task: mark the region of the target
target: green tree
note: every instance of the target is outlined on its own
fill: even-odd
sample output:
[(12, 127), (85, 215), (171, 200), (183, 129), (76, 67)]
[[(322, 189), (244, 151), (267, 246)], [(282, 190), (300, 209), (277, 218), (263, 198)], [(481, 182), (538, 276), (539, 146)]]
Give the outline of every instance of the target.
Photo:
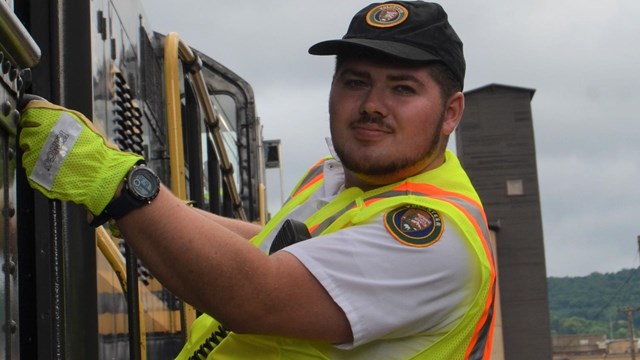
[[(640, 306), (640, 277), (637, 269), (625, 269), (615, 273), (593, 273), (587, 276), (579, 277), (548, 277), (548, 288), (551, 332), (555, 334), (585, 334), (604, 333), (615, 338), (627, 338), (627, 318), (625, 313), (617, 311), (622, 308)], [(635, 314), (634, 319), (635, 328), (640, 329), (640, 312)]]

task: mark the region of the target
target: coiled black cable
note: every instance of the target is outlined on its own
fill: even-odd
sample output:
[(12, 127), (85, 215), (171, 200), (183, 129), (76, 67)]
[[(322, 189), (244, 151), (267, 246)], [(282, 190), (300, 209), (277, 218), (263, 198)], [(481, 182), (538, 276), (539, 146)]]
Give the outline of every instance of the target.
[(211, 334), (189, 358), (189, 360), (205, 360), (217, 345), (219, 345), (222, 340), (228, 336), (229, 332), (220, 324), (217, 329)]

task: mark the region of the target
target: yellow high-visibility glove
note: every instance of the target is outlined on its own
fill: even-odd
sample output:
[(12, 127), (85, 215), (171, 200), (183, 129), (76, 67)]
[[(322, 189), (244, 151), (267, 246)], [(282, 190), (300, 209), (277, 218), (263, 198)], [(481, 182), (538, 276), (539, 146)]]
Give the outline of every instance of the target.
[(131, 168), (137, 163), (143, 161), (143, 157), (133, 153), (123, 152), (105, 139), (87, 118), (80, 113), (55, 105), (43, 100), (31, 100), (21, 114), (19, 144), (23, 152), (23, 163), (30, 185), (44, 194), (47, 198), (73, 202), (83, 205), (94, 215), (99, 215), (112, 199), (120, 183)]

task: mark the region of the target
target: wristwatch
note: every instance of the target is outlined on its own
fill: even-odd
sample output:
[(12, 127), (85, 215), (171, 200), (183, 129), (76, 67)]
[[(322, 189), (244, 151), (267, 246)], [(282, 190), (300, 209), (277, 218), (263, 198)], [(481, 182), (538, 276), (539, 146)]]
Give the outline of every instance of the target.
[(124, 180), (124, 187), (120, 195), (109, 203), (100, 215), (96, 216), (90, 224), (92, 227), (97, 227), (112, 219), (118, 220), (133, 210), (148, 204), (158, 195), (160, 188), (160, 179), (151, 169), (142, 164), (135, 166), (129, 171)]

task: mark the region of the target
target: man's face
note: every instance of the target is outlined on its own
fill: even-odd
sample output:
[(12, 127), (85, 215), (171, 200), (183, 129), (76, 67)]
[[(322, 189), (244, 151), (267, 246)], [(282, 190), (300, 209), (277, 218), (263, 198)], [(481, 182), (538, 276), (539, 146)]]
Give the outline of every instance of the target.
[(335, 74), (332, 85), (329, 104), (331, 133), (335, 149), (345, 167), (356, 179), (355, 184), (375, 186), (388, 184), (436, 167), (441, 164), (443, 151), (446, 145), (445, 137), (453, 131), (457, 122), (452, 126), (444, 120), (448, 109), (444, 104), (438, 85), (424, 67), (390, 66), (364, 60), (346, 60)]

